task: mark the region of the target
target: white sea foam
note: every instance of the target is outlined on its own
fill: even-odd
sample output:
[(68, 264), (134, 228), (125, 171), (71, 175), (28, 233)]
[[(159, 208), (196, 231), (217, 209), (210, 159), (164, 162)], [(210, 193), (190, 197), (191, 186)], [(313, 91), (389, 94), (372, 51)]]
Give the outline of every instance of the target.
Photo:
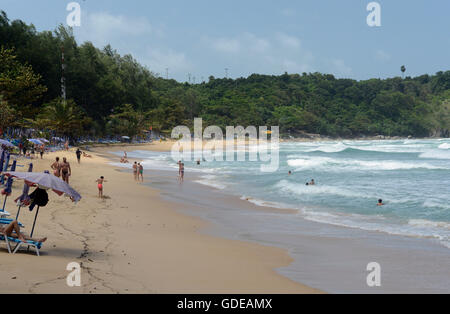
[(332, 186), (322, 186), (324, 185), (308, 186), (302, 184), (291, 182), (287, 180), (282, 180), (275, 184), (275, 188), (280, 190), (298, 195), (318, 195), (322, 194), (335, 195), (345, 197), (353, 198), (357, 197), (366, 198), (374, 198), (372, 197), (366, 194), (360, 193), (350, 190), (338, 187)]
[(199, 180), (195, 180), (194, 182), (221, 190), (225, 189), (227, 186), (226, 184), (217, 181), (217, 176), (211, 175), (203, 175), (205, 176), (201, 176)]
[(450, 149), (450, 143), (445, 143), (441, 144), (438, 148), (441, 149)]
[(436, 150), (431, 150), (423, 153), (419, 155), (419, 158), (428, 159), (450, 159), (450, 150), (438, 149), (434, 149)]
[(288, 160), (288, 165), (291, 167), (296, 167), (296, 170), (305, 170), (313, 168), (315, 170), (319, 170), (334, 171), (350, 170), (377, 171), (404, 170), (415, 169), (448, 169), (448, 168), (436, 166), (428, 163), (418, 163), (416, 162), (412, 163), (389, 160), (380, 161), (368, 160), (342, 159), (326, 157), (303, 157), (305, 158), (292, 159)]

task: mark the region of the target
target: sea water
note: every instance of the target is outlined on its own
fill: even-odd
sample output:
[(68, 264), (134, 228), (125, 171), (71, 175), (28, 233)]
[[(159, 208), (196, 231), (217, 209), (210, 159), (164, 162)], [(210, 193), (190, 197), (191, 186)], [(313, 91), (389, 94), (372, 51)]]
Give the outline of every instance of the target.
[[(280, 169), (273, 173), (265, 173), (260, 171), (261, 162), (240, 161), (228, 162), (224, 161), (202, 162), (199, 166), (193, 161), (185, 161), (187, 175), (196, 174), (195, 182), (225, 191), (260, 206), (292, 209), (296, 214), (291, 215), (285, 222), (274, 223), (273, 216), (271, 226), (278, 228), (277, 232), (295, 233), (297, 219), (305, 219), (325, 224), (331, 224), (345, 227), (420, 238), (428, 238), (450, 248), (450, 139), (416, 140), (402, 140), (303, 142), (279, 143)], [(170, 153), (137, 151), (127, 154), (132, 158), (143, 159), (144, 168), (177, 171), (176, 161), (172, 160)], [(305, 185), (312, 179), (316, 181), (315, 187)], [(386, 206), (377, 206), (378, 199), (382, 199)], [(259, 148), (250, 146), (250, 150)]]

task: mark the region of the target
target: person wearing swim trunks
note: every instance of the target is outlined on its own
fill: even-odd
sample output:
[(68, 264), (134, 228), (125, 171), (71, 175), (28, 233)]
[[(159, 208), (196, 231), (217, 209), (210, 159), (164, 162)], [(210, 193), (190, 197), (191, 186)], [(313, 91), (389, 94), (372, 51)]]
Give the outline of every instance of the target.
[(63, 161), (61, 164), (61, 173), (63, 181), (65, 181), (68, 185), (69, 183), (69, 178), (71, 175), (71, 169), (69, 161), (68, 163), (66, 157), (65, 158), (64, 156)]
[(41, 243), (43, 243), (48, 239), (46, 238), (38, 239), (34, 239), (26, 236), (21, 233), (20, 231), (20, 227), (17, 221), (13, 220), (10, 224), (6, 226), (0, 225), (0, 234), (2, 234), (8, 237), (12, 237), (18, 239), (23, 242), (30, 241)]
[(61, 175), (61, 171), (60, 158), (58, 157), (56, 157), (56, 161), (51, 165), (51, 169), (55, 172), (53, 172), (56, 177), (60, 177)]
[(41, 159), (43, 159), (43, 154), (44, 156), (45, 149), (44, 145), (41, 145), (40, 148), (40, 153), (39, 151)]
[(97, 184), (98, 184), (99, 196), (101, 198), (103, 198), (103, 183), (106, 182), (107, 182), (102, 175), (100, 178), (96, 180)]
[(181, 163), (180, 170), (180, 182), (184, 182), (184, 171), (185, 173), (184, 163)]
[(133, 169), (134, 178), (137, 182), (138, 178), (138, 167), (137, 162), (134, 162)]
[(76, 152), (76, 154), (78, 163), (79, 165), (81, 161), (81, 157), (82, 153), (80, 149), (78, 148)]
[(138, 163), (138, 181), (140, 178), (142, 182), (144, 181), (143, 174), (144, 169), (141, 163)]

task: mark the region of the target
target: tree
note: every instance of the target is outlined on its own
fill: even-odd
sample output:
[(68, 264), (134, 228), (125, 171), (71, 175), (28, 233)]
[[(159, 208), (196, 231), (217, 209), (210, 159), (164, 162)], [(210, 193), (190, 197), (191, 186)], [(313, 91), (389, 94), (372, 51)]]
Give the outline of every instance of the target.
[(404, 78), (404, 73), (406, 72), (406, 68), (403, 64), (401, 67), (401, 71)]
[(139, 135), (141, 135), (143, 131), (148, 129), (149, 125), (149, 113), (141, 111), (136, 111), (131, 104), (126, 104), (117, 109), (117, 113), (112, 114), (109, 116), (109, 120), (107, 124), (108, 130), (112, 133), (118, 135), (133, 137)]
[(2, 95), (0, 95), (0, 130), (3, 131), (8, 127), (11, 126), (15, 116), (14, 110), (9, 106), (6, 100), (4, 100)]
[(34, 123), (40, 126), (46, 125), (48, 129), (55, 131), (59, 135), (67, 136), (71, 138), (81, 135), (89, 126), (91, 122), (90, 118), (86, 117), (82, 110), (72, 99), (65, 101), (61, 99), (56, 99), (50, 103), (45, 105), (42, 113), (38, 115), (38, 117)]
[(18, 62), (13, 49), (6, 49), (2, 46), (0, 49), (0, 93), (8, 103), (10, 105), (20, 114), (24, 116), (29, 116), (34, 112), (31, 110), (31, 105), (42, 96), (43, 93), (47, 91), (46, 87), (40, 84), (41, 77), (39, 74), (35, 74), (31, 66), (22, 64)]

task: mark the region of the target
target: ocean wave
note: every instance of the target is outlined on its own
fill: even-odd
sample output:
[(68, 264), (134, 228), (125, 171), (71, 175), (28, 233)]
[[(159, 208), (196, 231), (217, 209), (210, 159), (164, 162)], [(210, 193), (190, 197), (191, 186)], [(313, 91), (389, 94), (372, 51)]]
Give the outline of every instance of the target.
[(262, 207), (274, 208), (279, 209), (289, 209), (298, 210), (298, 208), (294, 206), (288, 204), (276, 202), (267, 201), (250, 197), (244, 195), (239, 199), (247, 201), (255, 205)]
[(350, 190), (333, 186), (325, 186), (321, 185), (311, 186), (307, 186), (303, 184), (291, 182), (287, 180), (281, 180), (275, 184), (275, 188), (280, 190), (298, 195), (317, 195), (324, 194), (333, 195), (351, 198), (359, 197), (360, 198), (375, 198), (366, 194), (360, 193)]
[(204, 175), (206, 176), (201, 176), (199, 180), (196, 180), (193, 182), (197, 183), (217, 189), (221, 190), (226, 189), (227, 185), (221, 182), (218, 182), (217, 180), (217, 176), (211, 175)]
[(326, 157), (303, 157), (305, 158), (291, 159), (287, 161), (287, 162), (290, 167), (295, 167), (297, 171), (310, 169), (312, 168), (331, 171), (351, 170), (378, 171), (404, 170), (417, 169), (427, 169), (431, 170), (444, 169), (450, 169), (448, 168), (435, 166), (428, 163), (412, 163), (389, 160), (379, 161), (351, 160)]
[(442, 149), (450, 149), (450, 143), (444, 143), (438, 146), (440, 147), (437, 148)]
[(419, 155), (419, 158), (426, 159), (450, 159), (450, 150), (438, 149), (434, 150), (431, 150), (423, 153)]

